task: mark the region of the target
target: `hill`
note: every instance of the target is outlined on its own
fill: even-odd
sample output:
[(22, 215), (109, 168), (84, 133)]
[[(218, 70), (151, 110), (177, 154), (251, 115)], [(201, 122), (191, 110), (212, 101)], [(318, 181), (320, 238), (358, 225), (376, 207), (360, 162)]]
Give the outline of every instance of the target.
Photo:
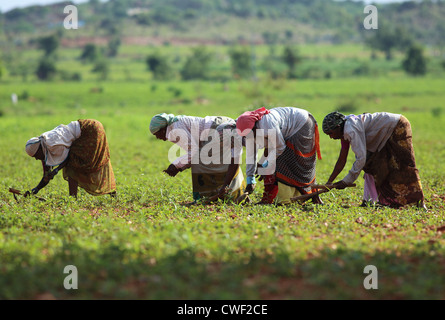
[[(72, 4), (69, 0), (46, 6), (34, 6), (8, 11), (0, 15), (1, 42), (26, 44), (35, 37), (57, 31), (63, 34), (63, 46), (81, 46), (88, 42), (108, 41), (109, 37), (120, 37), (124, 42), (136, 44), (150, 44), (217, 43), (221, 44), (246, 43), (329, 43), (362, 42), (372, 32), (363, 28), (363, 21), (366, 15), (363, 11), (365, 4), (361, 2), (322, 0), (246, 0), (242, 1), (232, 0), (110, 0), (104, 3), (97, 0), (91, 0), (86, 3), (76, 5), (78, 10), (79, 30), (64, 30), (63, 22), (67, 15), (63, 11), (63, 7)], [(445, 1), (417, 1), (382, 5), (378, 5), (379, 25), (387, 24), (394, 28), (399, 28), (424, 45), (443, 47), (445, 43), (445, 26), (442, 22), (445, 11)]]

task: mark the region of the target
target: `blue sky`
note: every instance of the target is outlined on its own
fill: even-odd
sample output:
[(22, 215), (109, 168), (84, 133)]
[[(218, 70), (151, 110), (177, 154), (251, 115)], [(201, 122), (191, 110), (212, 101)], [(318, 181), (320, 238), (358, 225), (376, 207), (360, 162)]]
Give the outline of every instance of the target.
[[(61, 2), (61, 0), (5, 0), (0, 0), (0, 9), (2, 12), (6, 12), (12, 9), (20, 7), (21, 8), (32, 5), (43, 5)], [(365, 3), (377, 3), (375, 4), (381, 3), (400, 2), (407, 1), (405, 0), (371, 0), (373, 1), (364, 0)], [(72, 0), (72, 2), (76, 4), (77, 3), (87, 2), (89, 0)]]

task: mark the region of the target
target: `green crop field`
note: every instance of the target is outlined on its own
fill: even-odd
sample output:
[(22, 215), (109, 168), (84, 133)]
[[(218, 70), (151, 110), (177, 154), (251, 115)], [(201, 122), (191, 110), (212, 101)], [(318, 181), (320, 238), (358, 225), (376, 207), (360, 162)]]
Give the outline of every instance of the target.
[[(313, 59), (305, 61), (334, 72), (333, 79), (272, 79), (261, 73), (258, 80), (200, 81), (153, 81), (143, 61), (149, 50), (126, 45), (111, 66), (110, 79), (102, 81), (90, 72), (91, 67), (76, 60), (81, 51), (60, 51), (59, 68), (82, 73), (82, 81), (37, 81), (30, 77), (26, 82), (6, 74), (0, 84), (0, 299), (352, 299), (445, 299), (445, 78), (438, 72), (422, 77), (409, 77), (398, 70), (400, 61), (384, 63), (382, 59), (370, 62), (372, 69), (387, 70), (382, 74), (354, 77), (336, 77), (335, 66), (342, 72), (348, 64), (344, 57), (354, 56), (353, 64), (370, 58), (359, 47), (303, 48), (304, 55)], [(180, 204), (192, 200), (190, 171), (184, 171), (173, 179), (161, 172), (169, 166), (167, 154), (172, 144), (157, 140), (149, 133), (148, 126), (152, 116), (161, 112), (199, 116), (222, 115), (235, 118), (243, 112), (263, 106), (295, 106), (311, 111), (320, 125), (326, 113), (336, 110), (352, 113), (385, 111), (403, 114), (411, 121), (416, 158), (426, 198), (427, 211), (411, 207), (399, 209), (360, 207), (364, 179), (358, 178), (356, 187), (322, 194), (323, 205), (295, 204), (284, 207), (227, 204), (222, 202), (211, 205), (187, 207)], [(68, 185), (59, 174), (39, 195), (47, 200), (14, 198), (8, 189), (30, 190), (41, 180), (41, 164), (25, 154), (26, 140), (58, 126), (82, 118), (93, 118), (101, 121), (106, 129), (117, 186), (118, 198), (94, 197), (80, 190), (77, 200), (68, 197)], [(322, 160), (317, 162), (317, 181), (323, 183), (328, 179), (340, 149), (339, 143), (320, 133)], [(78, 269), (78, 288), (69, 290), (64, 288), (64, 268), (71, 265)], [(364, 289), (365, 269), (370, 264), (378, 269), (378, 289)], [(172, 54), (187, 53), (190, 49), (165, 46), (161, 49)], [(260, 200), (263, 188), (261, 181), (252, 196), (253, 202)], [(221, 58), (220, 70), (230, 73), (230, 63)], [(346, 169), (339, 177), (343, 176), (355, 160), (351, 151)], [(34, 62), (37, 52), (24, 54), (24, 58)], [(268, 47), (256, 49), (263, 56), (269, 54)], [(18, 104), (12, 104), (12, 93), (18, 94)], [(215, 46), (212, 50), (226, 52), (226, 48)]]

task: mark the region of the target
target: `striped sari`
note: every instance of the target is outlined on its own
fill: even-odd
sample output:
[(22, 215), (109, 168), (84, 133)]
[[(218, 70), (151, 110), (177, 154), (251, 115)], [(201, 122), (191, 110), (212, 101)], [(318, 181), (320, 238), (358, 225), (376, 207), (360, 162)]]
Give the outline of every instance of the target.
[(286, 141), (286, 147), (283, 153), (276, 159), (276, 180), (285, 185), (296, 188), (302, 194), (312, 193), (314, 190), (309, 186), (315, 182), (317, 153), (320, 159), (319, 139), (319, 135), (317, 123), (313, 116), (310, 113), (306, 122), (299, 131)]

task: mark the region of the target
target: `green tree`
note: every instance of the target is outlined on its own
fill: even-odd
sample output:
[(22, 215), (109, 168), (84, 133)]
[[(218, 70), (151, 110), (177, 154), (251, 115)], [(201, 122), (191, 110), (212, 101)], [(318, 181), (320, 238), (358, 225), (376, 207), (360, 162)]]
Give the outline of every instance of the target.
[(98, 13), (100, 9), (100, 5), (101, 5), (99, 0), (89, 0), (89, 4), (92, 8), (94, 13)]
[(366, 44), (374, 50), (376, 50), (384, 52), (387, 60), (392, 60), (394, 50), (404, 50), (412, 45), (412, 39), (405, 30), (399, 27), (393, 28), (387, 23), (380, 23), (379, 29), (373, 31), (374, 35), (370, 37), (365, 40)]
[(297, 49), (289, 46), (285, 46), (282, 57), (283, 62), (287, 65), (288, 69), (288, 77), (291, 78), (295, 78), (296, 76), (296, 68), (298, 64), (302, 61), (302, 58), (299, 53)]
[(165, 80), (172, 79), (173, 77), (173, 70), (168, 60), (165, 56), (163, 56), (158, 53), (154, 53), (149, 55), (148, 55), (146, 59), (146, 63), (149, 71), (151, 71), (153, 75), (153, 78), (157, 80)]
[(150, 14), (146, 13), (142, 13), (134, 16), (134, 18), (138, 24), (145, 26), (149, 26), (153, 24), (153, 19), (152, 19)]
[(85, 62), (94, 62), (98, 60), (100, 58), (101, 54), (99, 49), (95, 44), (91, 43), (85, 45), (80, 57), (78, 58), (81, 60)]
[(97, 73), (99, 75), (99, 79), (101, 80), (105, 80), (108, 78), (109, 72), (110, 70), (108, 61), (105, 59), (100, 59), (96, 61), (94, 66), (92, 70), (93, 73)]
[(213, 58), (213, 54), (207, 51), (206, 47), (199, 46), (201, 47), (193, 48), (192, 55), (188, 57), (181, 71), (181, 75), (182, 79), (187, 80), (200, 79), (204, 79), (208, 78), (209, 70), (209, 66)]
[(47, 55), (52, 55), (57, 49), (59, 45), (59, 38), (55, 35), (50, 35), (52, 36), (42, 37), (37, 40), (37, 44), (39, 49), (44, 50), (46, 56)]
[(403, 69), (408, 73), (415, 76), (422, 75), (426, 74), (426, 60), (423, 54), (423, 50), (420, 46), (414, 45), (408, 49), (405, 58), (402, 63)]
[(262, 35), (263, 38), (265, 43), (269, 45), (276, 45), (279, 40), (279, 36), (278, 34), (274, 32), (266, 31), (267, 32), (263, 32)]
[(39, 62), (38, 66), (36, 70), (36, 76), (41, 80), (51, 80), (57, 72), (55, 62), (53, 58), (48, 56), (44, 56)]
[(118, 51), (121, 44), (121, 41), (119, 37), (118, 36), (114, 36), (108, 43), (107, 52), (107, 56), (109, 57), (113, 57), (117, 56)]
[(265, 56), (261, 63), (261, 68), (265, 71), (266, 71), (270, 78), (274, 79), (285, 78), (287, 77), (288, 72), (288, 68), (286, 64), (283, 60), (281, 56), (275, 54), (275, 46), (270, 46), (269, 49), (269, 55)]
[(233, 75), (237, 78), (247, 78), (253, 75), (252, 65), (252, 59), (251, 54), (249, 49), (245, 48), (231, 48), (229, 51), (229, 55), (231, 60), (232, 70)]
[(121, 19), (126, 17), (127, 15), (127, 10), (129, 5), (127, 0), (110, 0), (107, 4), (109, 8), (111, 14), (114, 19)]

